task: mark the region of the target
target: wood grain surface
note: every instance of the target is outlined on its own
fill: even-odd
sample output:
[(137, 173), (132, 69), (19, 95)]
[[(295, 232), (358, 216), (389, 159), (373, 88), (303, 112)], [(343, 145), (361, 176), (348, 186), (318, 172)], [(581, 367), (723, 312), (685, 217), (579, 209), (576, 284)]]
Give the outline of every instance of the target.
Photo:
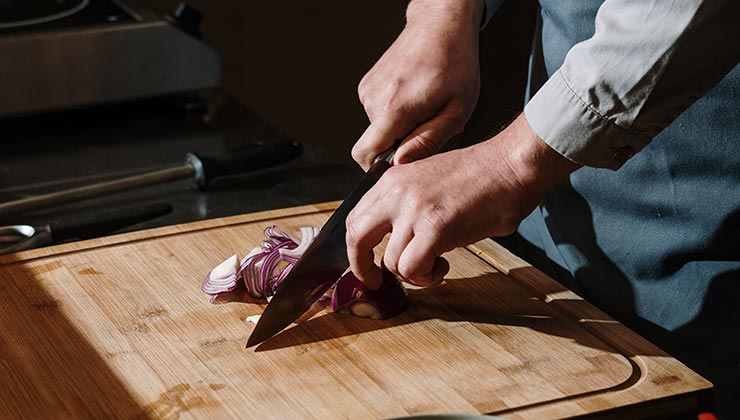
[(0, 417), (7, 418), (383, 418), (432, 413), (488, 413), (510, 418), (559, 418), (586, 415), (636, 418), (692, 411), (710, 391), (712, 385), (675, 360), (490, 240), (448, 253), (452, 268), (445, 283), (429, 289), (408, 289), (413, 306), (403, 314), (387, 321), (372, 321), (334, 314), (321, 301), (291, 327), (254, 349), (243, 348), (254, 325), (244, 319), (261, 313), (265, 304), (238, 291), (211, 304), (199, 288), (207, 271), (235, 252), (241, 257), (260, 241), (264, 227), (274, 224), (294, 233), (302, 226), (321, 226), (337, 203), (327, 203), (174, 226), (69, 244), (0, 257)]

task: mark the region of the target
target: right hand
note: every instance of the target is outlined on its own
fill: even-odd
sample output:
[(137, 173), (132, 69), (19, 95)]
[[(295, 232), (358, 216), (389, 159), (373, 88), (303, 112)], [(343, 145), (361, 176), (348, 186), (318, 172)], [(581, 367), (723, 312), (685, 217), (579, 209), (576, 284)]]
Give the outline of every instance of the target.
[(560, 180), (580, 167), (547, 145), (536, 133), (523, 114), (508, 127), (493, 138), (469, 147), (442, 153), (416, 162), (391, 167), (363, 197), (347, 217), (347, 254), (352, 272), (372, 289), (377, 289), (381, 284), (381, 269), (375, 265), (374, 248), (389, 235), (383, 258), (384, 265), (399, 278), (421, 286), (428, 286), (441, 282), (450, 265), (441, 255), (452, 249), (470, 244), (487, 237), (507, 235), (515, 231), (518, 225), (535, 207), (544, 193)]
[(398, 38), (360, 82), (358, 89), (359, 97), (371, 123), (352, 149), (352, 157), (366, 170), (372, 165), (375, 156), (388, 149), (399, 139), (403, 140), (394, 157), (395, 164), (407, 163), (425, 158), (435, 153), (453, 136), (462, 131), (477, 102), (480, 84), (480, 75), (478, 55), (478, 33), (482, 10), (482, 0), (412, 0), (407, 11), (407, 25)]

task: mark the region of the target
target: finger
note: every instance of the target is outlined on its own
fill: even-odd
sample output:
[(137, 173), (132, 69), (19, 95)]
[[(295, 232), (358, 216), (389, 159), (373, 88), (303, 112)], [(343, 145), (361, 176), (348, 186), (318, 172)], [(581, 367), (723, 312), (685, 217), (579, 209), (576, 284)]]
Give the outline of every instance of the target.
[(360, 138), (355, 144), (352, 150), (352, 156), (355, 161), (362, 166), (364, 170), (368, 170), (376, 157), (382, 152), (389, 149), (397, 140), (405, 137), (415, 126), (414, 122), (405, 118), (401, 112), (394, 112), (396, 113), (382, 115), (375, 119), (368, 127)]
[(395, 154), (394, 163), (399, 164), (408, 163), (426, 158), (437, 153), (450, 138), (461, 132), (462, 127), (458, 118), (451, 113), (448, 108), (443, 108), (436, 116), (420, 125), (411, 132), (405, 139)]
[(372, 249), (364, 250), (352, 248), (348, 248), (347, 251), (348, 259), (350, 263), (350, 269), (354, 275), (370, 289), (375, 290), (379, 289), (382, 283), (382, 271), (374, 262), (374, 253)]
[(439, 256), (431, 245), (430, 239), (420, 236), (415, 236), (404, 250), (399, 260), (399, 269), (401, 277), (410, 280), (411, 282), (420, 286), (431, 286), (440, 283), (449, 270), (449, 264), (446, 259)]
[(346, 224), (347, 231), (346, 236), (347, 255), (351, 270), (357, 278), (366, 284), (370, 289), (375, 290), (379, 288), (382, 282), (381, 270), (374, 264), (374, 249), (391, 229), (391, 224), (384, 218), (373, 212), (358, 213), (353, 211), (347, 219)]
[(398, 262), (404, 250), (413, 237), (413, 232), (409, 224), (394, 222), (391, 234), (383, 256), (383, 263), (391, 272), (400, 277), (398, 269)]

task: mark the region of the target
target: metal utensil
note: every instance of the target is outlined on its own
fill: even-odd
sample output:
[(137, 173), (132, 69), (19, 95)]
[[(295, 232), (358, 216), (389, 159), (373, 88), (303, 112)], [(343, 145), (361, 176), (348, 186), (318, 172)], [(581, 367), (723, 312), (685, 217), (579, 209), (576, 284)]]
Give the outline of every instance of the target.
[(395, 146), (379, 156), (351, 194), (337, 209), (321, 229), (318, 235), (278, 287), (250, 336), (247, 343), (247, 348), (261, 343), (279, 332), (301, 316), (336, 282), (349, 266), (346, 250), (346, 229), (345, 222), (348, 215), (364, 195), (390, 167), (395, 150)]
[(289, 161), (301, 153), (303, 145), (291, 140), (278, 138), (268, 141), (255, 143), (236, 150), (225, 156), (217, 157), (200, 156), (194, 153), (188, 153), (183, 164), (175, 167), (81, 187), (22, 199), (0, 204), (0, 218), (26, 211), (36, 210), (42, 208), (115, 193), (184, 179), (191, 178), (198, 188), (203, 189), (215, 178), (264, 168)]
[(123, 208), (89, 214), (82, 214), (68, 220), (39, 226), (21, 225), (15, 225), (0, 227), (0, 255), (36, 248), (72, 239), (86, 239), (101, 236), (129, 226), (167, 214), (172, 211), (172, 206), (167, 203), (155, 203), (149, 205)]

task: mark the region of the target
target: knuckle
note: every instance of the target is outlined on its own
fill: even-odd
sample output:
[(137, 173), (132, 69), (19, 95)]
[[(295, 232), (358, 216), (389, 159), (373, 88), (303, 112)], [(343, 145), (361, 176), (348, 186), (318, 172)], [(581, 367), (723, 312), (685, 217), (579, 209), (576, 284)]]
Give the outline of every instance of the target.
[(356, 161), (362, 156), (362, 150), (361, 146), (355, 144), (351, 150), (351, 154), (352, 158)]
[(346, 233), (345, 237), (346, 243), (348, 248), (357, 248), (360, 244), (363, 236), (362, 232), (359, 227), (359, 223), (357, 221), (356, 216), (354, 216), (350, 213), (346, 220)]
[(366, 163), (368, 153), (367, 149), (364, 145), (356, 144), (354, 145), (351, 151), (351, 155), (353, 159), (358, 163), (362, 165)]
[(430, 209), (422, 213), (419, 218), (425, 238), (433, 244), (439, 244), (445, 238), (449, 236), (447, 232), (450, 228), (451, 224), (448, 219), (443, 213), (442, 207), (438, 205), (432, 205)]
[(358, 88), (358, 93), (357, 91), (358, 98), (361, 104), (364, 106), (366, 105), (367, 99), (362, 89)]
[(364, 75), (360, 81), (357, 86), (357, 92), (360, 99), (366, 98), (369, 93), (373, 91), (372, 87), (373, 83), (373, 73), (372, 68), (369, 72)]
[(409, 189), (405, 188), (402, 184), (395, 184), (392, 190), (392, 197), (398, 200), (402, 200), (403, 204), (402, 204), (408, 214), (414, 214), (418, 217), (423, 212), (424, 202), (424, 197), (423, 192), (413, 188)]
[(383, 111), (395, 113), (402, 113), (406, 112), (404, 108), (405, 101), (403, 100), (404, 96), (403, 92), (405, 83), (400, 79), (395, 79), (388, 81), (378, 97), (376, 105), (382, 109)]
[(357, 86), (357, 92), (358, 96), (363, 104), (364, 102), (364, 98), (368, 91), (367, 85), (366, 78), (363, 78)]
[(401, 178), (401, 174), (399, 172), (400, 167), (396, 166), (391, 166), (380, 179), (379, 182), (390, 191), (399, 192), (402, 186)]

